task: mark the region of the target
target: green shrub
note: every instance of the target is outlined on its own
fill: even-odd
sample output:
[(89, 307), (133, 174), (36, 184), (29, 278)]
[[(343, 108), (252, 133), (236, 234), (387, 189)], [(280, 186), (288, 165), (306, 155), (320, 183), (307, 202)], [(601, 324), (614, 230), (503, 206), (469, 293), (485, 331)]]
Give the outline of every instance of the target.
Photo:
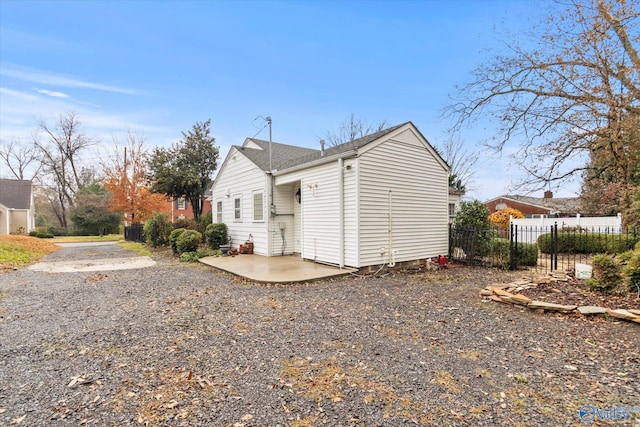
[(206, 230), (206, 227), (213, 222), (212, 219), (212, 211), (210, 211), (205, 214), (199, 217), (198, 222), (197, 220), (198, 226), (198, 231), (199, 231), (204, 234)]
[(28, 233), (30, 236), (40, 238), (53, 238), (54, 236), (53, 234), (45, 231), (32, 231)]
[(471, 258), (487, 256), (490, 251), (490, 242), (493, 237), (497, 237), (489, 220), (489, 211), (485, 205), (478, 200), (461, 202), (460, 209), (457, 213), (454, 222), (455, 226), (451, 238), (451, 242), (452, 247), (459, 247)]
[(640, 299), (640, 248), (624, 254), (629, 254), (629, 256), (625, 259), (621, 259), (621, 262), (624, 264), (622, 268), (622, 273), (628, 285), (628, 288), (632, 291), (636, 291)]
[(215, 250), (220, 248), (218, 246), (228, 243), (228, 233), (226, 224), (222, 223), (215, 223), (207, 225), (205, 232), (205, 239), (207, 244), (210, 248)]
[(177, 239), (176, 244), (178, 254), (182, 254), (186, 252), (196, 252), (200, 243), (202, 242), (202, 235), (200, 232), (193, 230), (186, 230), (181, 233)]
[[(617, 254), (632, 249), (638, 241), (638, 237), (626, 234), (612, 234), (594, 233), (586, 232), (582, 233), (576, 232), (558, 232), (557, 251), (560, 253), (598, 254), (603, 253)], [(548, 254), (553, 253), (551, 234), (544, 234), (539, 236), (537, 242), (541, 252)]]
[(185, 229), (189, 229), (199, 231), (198, 228), (198, 224), (195, 220), (191, 219), (178, 219), (174, 221), (173, 226), (174, 229), (181, 228)]
[(219, 251), (215, 251), (210, 249), (199, 248), (196, 252), (183, 252), (179, 257), (179, 262), (194, 262), (201, 258), (219, 253)]
[[(510, 240), (501, 238), (493, 238), (490, 243), (490, 247), (489, 256), (495, 259), (497, 263), (506, 269), (511, 267)], [(538, 254), (537, 244), (518, 243), (515, 255), (517, 257), (516, 262), (516, 266), (537, 266)]]
[(168, 220), (168, 215), (159, 213), (153, 216), (145, 222), (143, 232), (146, 243), (155, 247), (162, 245), (166, 245), (168, 242), (169, 235), (172, 230), (172, 225)]
[(184, 252), (180, 254), (179, 259), (180, 262), (196, 262), (199, 258), (197, 251), (191, 251), (187, 252)]
[(66, 236), (69, 234), (67, 230), (61, 227), (57, 227), (51, 226), (53, 227), (49, 227), (47, 231), (51, 234), (55, 236)]
[(587, 279), (586, 283), (589, 289), (607, 293), (612, 292), (622, 280), (621, 269), (620, 265), (612, 256), (604, 254), (594, 256), (592, 261), (593, 271), (593, 276), (591, 279)]
[(178, 237), (187, 229), (184, 228), (176, 228), (170, 233), (169, 238), (169, 244), (172, 250), (173, 254), (178, 254), (177, 241)]
[(537, 265), (538, 259), (538, 248), (536, 244), (520, 243), (522, 244), (518, 244), (517, 252), (518, 258), (518, 265), (527, 266), (533, 266)]

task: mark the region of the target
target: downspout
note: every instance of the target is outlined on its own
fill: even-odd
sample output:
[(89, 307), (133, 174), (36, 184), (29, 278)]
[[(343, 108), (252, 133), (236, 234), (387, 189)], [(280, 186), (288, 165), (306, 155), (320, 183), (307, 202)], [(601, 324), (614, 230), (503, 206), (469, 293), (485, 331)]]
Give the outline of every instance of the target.
[(393, 191), (389, 190), (388, 195), (388, 241), (389, 239), (388, 252), (389, 260), (388, 267), (395, 267), (395, 255), (396, 251), (393, 248), (393, 233), (392, 210), (392, 192)]
[(345, 246), (344, 241), (345, 237), (344, 210), (344, 172), (343, 168), (344, 162), (343, 158), (339, 158), (338, 161), (339, 181), (338, 184), (339, 188), (338, 201), (339, 227), (339, 267), (342, 268), (345, 266), (345, 252), (344, 248)]

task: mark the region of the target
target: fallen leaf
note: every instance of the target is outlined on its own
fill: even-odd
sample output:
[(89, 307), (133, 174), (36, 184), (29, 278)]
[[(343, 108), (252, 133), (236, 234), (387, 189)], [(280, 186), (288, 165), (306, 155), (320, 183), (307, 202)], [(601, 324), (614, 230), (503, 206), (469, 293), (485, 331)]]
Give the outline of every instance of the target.
[(165, 408), (170, 409), (177, 407), (179, 404), (176, 400), (172, 400), (171, 402), (165, 405), (164, 404)]
[(19, 424), (26, 418), (26, 414), (21, 417), (13, 419), (11, 422), (11, 424)]

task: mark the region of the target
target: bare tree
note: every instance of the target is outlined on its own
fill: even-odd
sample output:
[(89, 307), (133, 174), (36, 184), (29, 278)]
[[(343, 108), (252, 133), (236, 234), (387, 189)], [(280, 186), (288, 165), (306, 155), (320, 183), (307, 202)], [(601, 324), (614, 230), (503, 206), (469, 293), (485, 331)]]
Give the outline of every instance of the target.
[(91, 182), (95, 175), (92, 168), (82, 166), (80, 155), (83, 150), (94, 144), (93, 140), (80, 132), (80, 125), (74, 113), (70, 112), (59, 116), (58, 121), (55, 128), (50, 128), (43, 119), (38, 122), (38, 132), (34, 137), (34, 143), (37, 148), (39, 158), (42, 164), (42, 176), (40, 180), (41, 184), (55, 191), (47, 191), (52, 208), (58, 219), (62, 228), (68, 229), (68, 216), (69, 208), (74, 206), (76, 193)]
[(330, 146), (336, 146), (370, 134), (382, 130), (386, 127), (386, 120), (376, 123), (369, 123), (366, 119), (356, 118), (352, 112), (349, 117), (339, 124), (337, 129), (331, 131), (327, 131), (324, 138)]
[(550, 14), (540, 30), (529, 34), (533, 49), (507, 44), (508, 54), (499, 56), (475, 69), (470, 83), (460, 89), (457, 100), (445, 111), (454, 118), (454, 131), (482, 117), (493, 118), (499, 126), (498, 134), (486, 144), (499, 153), (510, 141), (519, 141), (518, 149), (512, 156), (513, 161), (529, 174), (522, 187), (535, 190), (581, 177), (588, 168), (588, 156), (594, 150), (603, 150), (614, 162), (609, 163), (619, 185), (618, 205), (623, 211), (630, 206), (634, 189), (627, 179), (631, 165), (625, 140), (625, 123), (632, 123), (640, 113), (640, 63), (637, 1), (618, 0), (572, 0), (562, 14)]
[(468, 150), (463, 140), (456, 135), (449, 139), (440, 147), (434, 147), (450, 166), (449, 185), (454, 188), (464, 193), (473, 190), (473, 179), (477, 170), (477, 164), (479, 157), (477, 153), (473, 150)]
[(16, 139), (12, 139), (10, 142), (0, 141), (0, 158), (4, 164), (15, 178), (21, 180), (27, 179), (32, 180), (38, 172), (41, 166), (38, 160), (36, 147), (33, 145), (23, 145)]

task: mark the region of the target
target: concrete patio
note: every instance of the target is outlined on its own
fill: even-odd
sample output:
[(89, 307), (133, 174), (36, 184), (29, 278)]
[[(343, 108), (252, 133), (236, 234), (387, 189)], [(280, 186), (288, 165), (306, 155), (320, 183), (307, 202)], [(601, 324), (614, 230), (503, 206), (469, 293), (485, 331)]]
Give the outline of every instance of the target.
[(232, 256), (214, 256), (201, 258), (199, 262), (213, 267), (257, 282), (274, 283), (284, 283), (309, 281), (348, 274), (356, 271), (355, 269), (334, 267), (303, 260), (298, 256), (282, 256), (268, 257), (257, 255), (247, 255), (243, 254)]

